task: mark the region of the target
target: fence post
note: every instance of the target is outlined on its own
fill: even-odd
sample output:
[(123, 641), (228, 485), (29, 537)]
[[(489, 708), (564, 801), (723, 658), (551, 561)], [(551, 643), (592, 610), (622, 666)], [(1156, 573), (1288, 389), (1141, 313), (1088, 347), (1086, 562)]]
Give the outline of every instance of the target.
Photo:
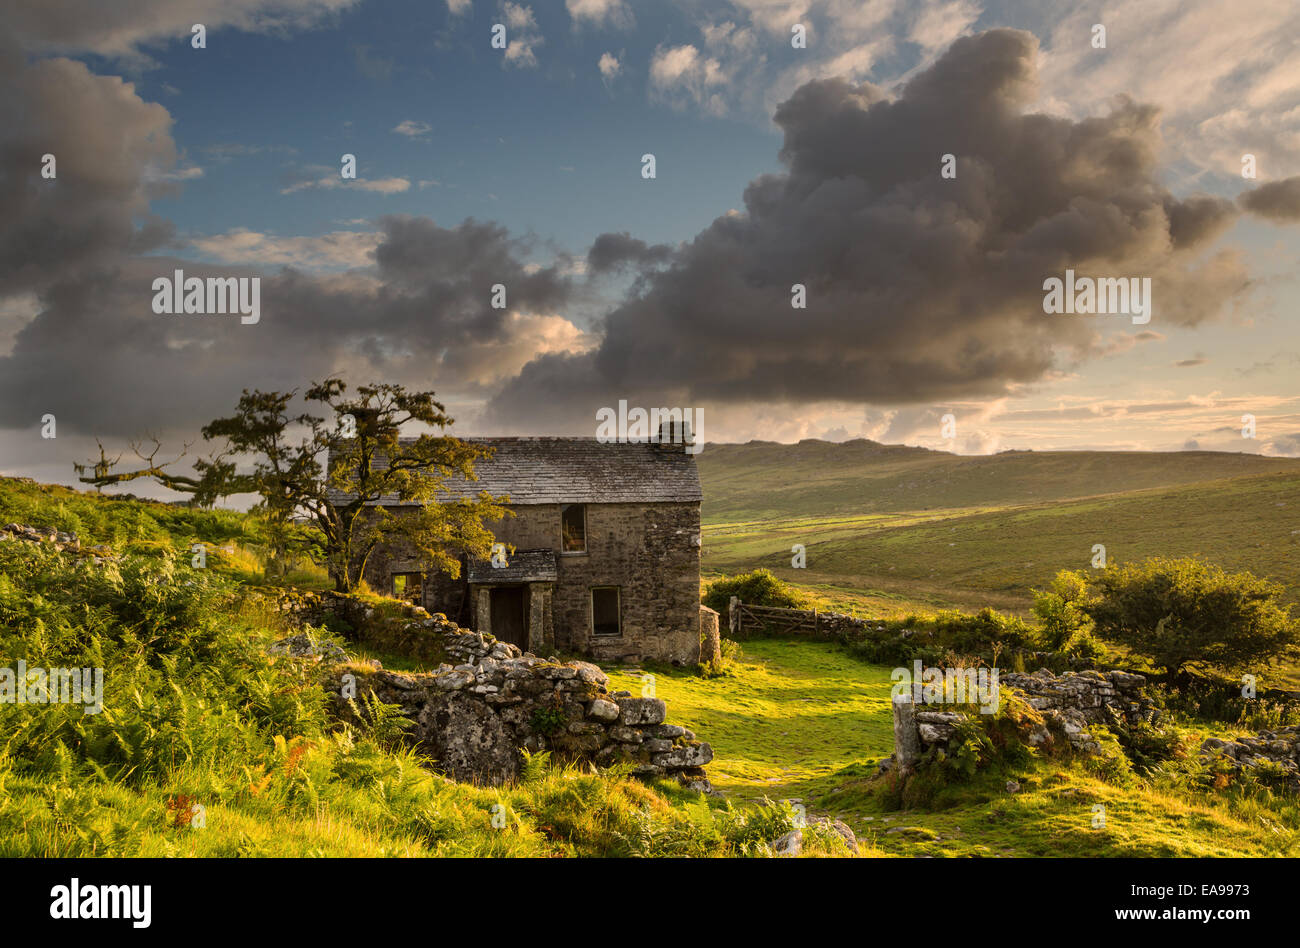
[(740, 630), (740, 601), (738, 596), (731, 596), (729, 606), (729, 624), (731, 636), (736, 638)]
[(916, 713), (911, 694), (891, 698), (891, 705), (893, 713), (894, 749), (894, 766), (899, 777), (907, 777), (914, 773), (921, 754), (921, 743), (916, 718)]

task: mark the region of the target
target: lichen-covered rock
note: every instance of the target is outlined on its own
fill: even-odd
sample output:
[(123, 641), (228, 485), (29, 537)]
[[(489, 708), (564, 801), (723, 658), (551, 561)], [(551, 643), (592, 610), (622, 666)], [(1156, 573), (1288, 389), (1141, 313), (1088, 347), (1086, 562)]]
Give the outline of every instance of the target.
[(418, 718), (422, 740), (449, 775), (460, 781), (495, 785), (513, 780), (519, 773), (520, 757), (514, 735), (503, 719), (488, 703), (462, 698), (447, 698), (430, 702)]
[(666, 716), (666, 704), (662, 699), (652, 698), (619, 697), (615, 699), (620, 708), (620, 719), (623, 724), (631, 726), (647, 724), (656, 725), (663, 723)]
[(335, 662), (347, 661), (347, 651), (334, 643), (318, 643), (305, 633), (300, 633), (279, 640), (271, 644), (267, 650), (270, 654)]
[(856, 835), (850, 827), (840, 820), (821, 816), (809, 816), (806, 822), (811, 826), (822, 826), (832, 830), (841, 837), (849, 851), (856, 856), (860, 853)]
[(602, 698), (595, 698), (588, 709), (589, 716), (601, 721), (610, 722), (617, 720), (620, 714), (620, 708), (616, 703)]
[(674, 770), (701, 767), (711, 762), (713, 758), (713, 752), (709, 743), (695, 742), (690, 744), (683, 744), (664, 753), (653, 754), (651, 761), (655, 766), (668, 770)]
[(1041, 711), (1077, 711), (1086, 723), (1104, 723), (1108, 709), (1118, 713), (1131, 725), (1141, 722), (1155, 723), (1159, 716), (1154, 701), (1145, 694), (1146, 677), (1118, 670), (1103, 672), (1092, 670), (1055, 675), (1044, 668), (1033, 674), (1004, 673), (1000, 676), (999, 687), (1009, 687), (1024, 694), (1030, 706)]

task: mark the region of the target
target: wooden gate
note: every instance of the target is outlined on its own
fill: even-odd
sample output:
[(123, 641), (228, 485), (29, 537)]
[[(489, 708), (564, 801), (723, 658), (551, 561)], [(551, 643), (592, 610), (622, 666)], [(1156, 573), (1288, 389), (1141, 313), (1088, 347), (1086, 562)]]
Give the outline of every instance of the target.
[(811, 634), (816, 636), (821, 634), (817, 609), (808, 610), (754, 605), (741, 602), (738, 597), (731, 597), (729, 609), (730, 629), (731, 637), (742, 637), (746, 631), (775, 631), (797, 634)]

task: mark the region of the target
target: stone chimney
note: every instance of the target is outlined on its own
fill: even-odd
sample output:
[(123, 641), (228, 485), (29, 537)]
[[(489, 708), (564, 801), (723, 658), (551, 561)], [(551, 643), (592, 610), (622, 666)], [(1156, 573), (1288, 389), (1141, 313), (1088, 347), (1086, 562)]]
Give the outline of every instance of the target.
[(663, 445), (687, 445), (693, 443), (693, 436), (690, 421), (677, 418), (671, 419), (661, 419), (658, 433), (653, 440)]

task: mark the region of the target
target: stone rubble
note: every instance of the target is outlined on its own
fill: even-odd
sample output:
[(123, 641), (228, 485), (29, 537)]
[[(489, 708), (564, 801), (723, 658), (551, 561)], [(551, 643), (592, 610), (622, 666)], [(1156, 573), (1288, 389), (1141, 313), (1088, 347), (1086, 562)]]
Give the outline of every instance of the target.
[(52, 543), (55, 550), (61, 552), (65, 551), (77, 552), (81, 551), (81, 543), (76, 533), (70, 533), (59, 531), (53, 528), (40, 528), (13, 523), (4, 526), (0, 533), (0, 540), (21, 540), (34, 543)]
[(110, 560), (115, 558), (107, 546), (101, 545), (83, 546), (76, 532), (65, 532), (52, 528), (40, 528), (11, 522), (0, 529), (0, 541), (21, 541), (37, 544), (49, 543), (56, 552), (68, 553), (88, 558), (97, 566), (101, 566)]
[(1289, 725), (1271, 729), (1260, 730), (1255, 736), (1245, 736), (1234, 739), (1207, 738), (1202, 744), (1199, 755), (1204, 759), (1219, 757), (1230, 762), (1233, 772), (1256, 768), (1265, 763), (1278, 765), (1285, 771), (1287, 784), (1293, 790), (1300, 791), (1300, 725)]
[[(1147, 680), (1144, 676), (1117, 670), (1103, 672), (1092, 670), (1054, 674), (1044, 668), (1032, 674), (999, 673), (999, 688), (1008, 688), (1020, 693), (1027, 703), (1043, 717), (1044, 723), (1033, 728), (1025, 738), (1031, 746), (1045, 746), (1062, 736), (1074, 751), (1085, 754), (1099, 754), (1102, 749), (1089, 730), (1090, 725), (1107, 723), (1115, 714), (1129, 725), (1158, 722), (1159, 712), (1154, 702), (1144, 691)], [(966, 712), (927, 710), (919, 704), (914, 716), (922, 755), (934, 748), (947, 753), (960, 725), (971, 718)], [(882, 773), (894, 768), (893, 756), (879, 762), (878, 770)]]

